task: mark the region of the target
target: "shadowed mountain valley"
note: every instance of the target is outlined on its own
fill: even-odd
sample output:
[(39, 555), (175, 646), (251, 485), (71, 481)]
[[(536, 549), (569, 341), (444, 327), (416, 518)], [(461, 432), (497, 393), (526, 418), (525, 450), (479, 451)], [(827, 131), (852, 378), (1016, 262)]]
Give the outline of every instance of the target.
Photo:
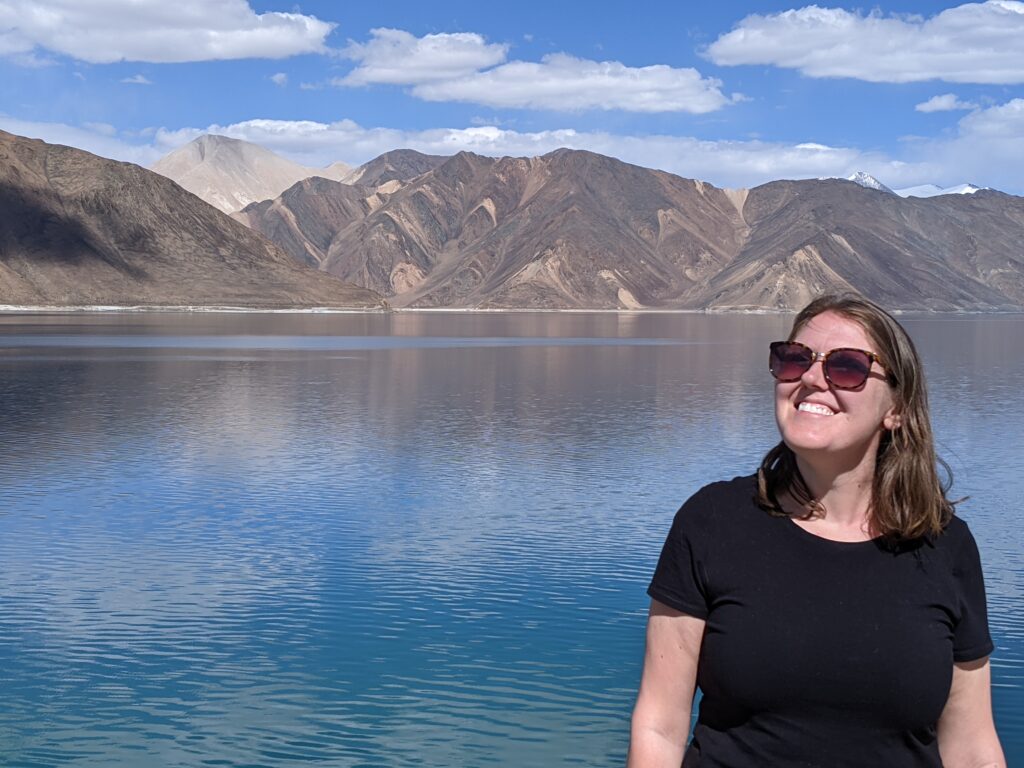
[(164, 177), (135, 165), (107, 160), (76, 149), (0, 133), (0, 304), (36, 306), (102, 305), (294, 307), (320, 306), (373, 307), (382, 305), (380, 295), (303, 266), (259, 234), (234, 221)]

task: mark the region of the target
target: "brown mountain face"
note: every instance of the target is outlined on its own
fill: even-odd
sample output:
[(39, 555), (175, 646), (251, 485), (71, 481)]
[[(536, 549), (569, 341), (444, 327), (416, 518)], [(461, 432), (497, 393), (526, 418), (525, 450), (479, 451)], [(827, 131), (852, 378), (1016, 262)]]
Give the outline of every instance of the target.
[(295, 307), (312, 306), (366, 307), (381, 306), (381, 297), (372, 291), (347, 284), (302, 265), (261, 236), (209, 206), (168, 179), (134, 165), (103, 159), (82, 151), (0, 132), (0, 304), (73, 306), (102, 305)]
[[(266, 208), (287, 225), (288, 237), (276, 234), (274, 220), (249, 214), (251, 223), (298, 257), (344, 279), (383, 293), (394, 306), (593, 308), (794, 309), (824, 290), (857, 290), (895, 309), (1017, 309), (1024, 305), (1024, 199), (991, 191), (929, 198), (903, 198), (843, 180), (775, 182), (750, 190), (727, 190), (587, 152), (560, 150), (538, 158), (486, 158), (464, 152), (388, 193), (319, 185), (314, 192), (338, 201), (310, 201), (313, 192), (295, 188)], [(315, 210), (332, 206), (340, 211), (322, 227)]]
[[(632, 307), (669, 305), (709, 275), (717, 273), (738, 250), (747, 230), (732, 196), (709, 185), (634, 166), (588, 152), (560, 150), (540, 158), (487, 158), (463, 152), (384, 198), (377, 193), (381, 204), (364, 204), (364, 219), (334, 219), (335, 234), (320, 267), (335, 275), (384, 293), (395, 306), (559, 307)], [(289, 217), (300, 223), (314, 202), (288, 201)], [(252, 224), (279, 242), (269, 216)], [(302, 245), (302, 251), (324, 252), (322, 240)], [(307, 222), (291, 230), (313, 228)]]
[(800, 306), (823, 290), (854, 289), (888, 306), (909, 309), (943, 310), (966, 309), (1008, 309), (1024, 305), (1024, 199), (991, 191), (928, 198), (902, 198), (841, 180), (773, 182), (750, 190), (743, 212), (752, 232), (734, 261), (687, 300), (691, 305), (718, 308), (791, 308)]
[(355, 169), (340, 180), (346, 183), (372, 187), (380, 187), (391, 182), (405, 183), (420, 175), (436, 168), (448, 160), (446, 156), (427, 155), (410, 149), (400, 149), (387, 152)]
[(362, 219), (386, 201), (388, 196), (377, 192), (371, 187), (345, 184), (313, 176), (296, 184), (276, 199), (253, 203), (231, 217), (261, 233), (299, 261), (318, 268), (324, 261), (332, 241), (347, 226)]

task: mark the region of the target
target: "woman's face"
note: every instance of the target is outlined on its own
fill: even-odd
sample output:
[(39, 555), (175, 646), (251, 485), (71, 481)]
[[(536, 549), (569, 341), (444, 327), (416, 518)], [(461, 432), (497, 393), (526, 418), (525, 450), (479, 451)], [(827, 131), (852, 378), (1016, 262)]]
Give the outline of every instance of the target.
[[(838, 390), (830, 386), (825, 377), (821, 362), (817, 362), (796, 382), (775, 382), (776, 420), (782, 439), (798, 457), (812, 463), (823, 461), (851, 466), (867, 459), (873, 462), (883, 430), (892, 428), (898, 424), (892, 391), (885, 379), (885, 372), (877, 362), (872, 363), (870, 375), (864, 385), (855, 390)], [(810, 320), (793, 339), (806, 345), (816, 352), (828, 352), (839, 347), (848, 347), (879, 353), (870, 338), (858, 323), (832, 312), (824, 312)]]

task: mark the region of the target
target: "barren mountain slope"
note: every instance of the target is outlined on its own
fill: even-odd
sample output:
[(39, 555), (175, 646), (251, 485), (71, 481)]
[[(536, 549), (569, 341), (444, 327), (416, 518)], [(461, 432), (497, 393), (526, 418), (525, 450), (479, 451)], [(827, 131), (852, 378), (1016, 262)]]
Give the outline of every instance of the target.
[(323, 265), (331, 273), (394, 297), (393, 304), (418, 306), (617, 307), (659, 306), (669, 303), (702, 278), (719, 270), (738, 250), (746, 230), (739, 213), (725, 193), (709, 185), (634, 166), (588, 152), (561, 150), (542, 157), (491, 159), (463, 152), (396, 192), (381, 207), (338, 234)]
[(301, 262), (318, 268), (324, 260), (331, 243), (341, 230), (364, 217), (387, 199), (387, 195), (376, 192), (373, 188), (336, 182), (317, 177), (313, 177), (299, 182), (274, 199), (251, 204), (241, 211), (234, 213), (232, 217), (263, 234)]
[(261, 236), (209, 206), (164, 177), (134, 165), (103, 159), (82, 151), (0, 132), (0, 303), (24, 305), (226, 305), (270, 307), (293, 306), (379, 306), (381, 299), (376, 293), (344, 283), (302, 265)]
[(929, 199), (901, 198), (838, 179), (794, 182), (775, 182), (750, 190), (743, 212), (752, 234), (733, 263), (685, 297), (687, 306), (721, 308), (797, 308), (822, 290), (855, 289), (888, 306), (906, 309), (1010, 308), (1024, 303), (1024, 199), (993, 192)]
[(432, 170), (448, 160), (448, 156), (427, 155), (411, 149), (400, 149), (387, 152), (352, 170), (338, 180), (348, 184), (357, 184), (369, 187), (378, 187), (393, 182), (405, 183), (424, 173)]

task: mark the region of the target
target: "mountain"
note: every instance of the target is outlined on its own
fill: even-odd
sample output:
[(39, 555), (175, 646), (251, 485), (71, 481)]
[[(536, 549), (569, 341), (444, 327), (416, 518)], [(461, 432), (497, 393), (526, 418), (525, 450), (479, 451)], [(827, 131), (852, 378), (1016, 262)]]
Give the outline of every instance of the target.
[(410, 149), (400, 149), (385, 153), (366, 163), (340, 178), (344, 183), (375, 187), (380, 187), (394, 181), (404, 183), (439, 166), (448, 160), (447, 156), (427, 155)]
[[(398, 306), (576, 307), (658, 306), (673, 302), (702, 279), (720, 269), (738, 248), (747, 230), (737, 208), (739, 198), (707, 185), (587, 152), (560, 150), (539, 158), (490, 158), (462, 152), (388, 195), (361, 199), (362, 218), (348, 200), (334, 204), (346, 211), (331, 221), (320, 239), (308, 237), (300, 250), (317, 253), (324, 271), (391, 296), (389, 303)], [(312, 200), (307, 191), (294, 188), (268, 208), (261, 222), (251, 208), (251, 224), (272, 238), (285, 220), (291, 233), (317, 229), (302, 213), (325, 202)], [(280, 241), (295, 254), (299, 246)]]
[(846, 177), (846, 180), (856, 183), (863, 187), (893, 194), (893, 190), (879, 181), (874, 177), (866, 173), (858, 171)]
[(131, 306), (369, 307), (382, 306), (381, 296), (306, 267), (261, 236), (213, 208), (163, 176), (134, 165), (107, 160), (73, 148), (49, 144), (0, 132), (0, 305)]
[(973, 194), (986, 188), (978, 187), (972, 184), (961, 184), (945, 188), (941, 188), (933, 184), (928, 184), (895, 190), (896, 194), (902, 197), (911, 197), (926, 198), (939, 196), (957, 194)]
[(387, 199), (387, 194), (377, 192), (374, 188), (341, 183), (318, 177), (311, 177), (295, 184), (275, 199), (251, 204), (241, 211), (231, 214), (233, 218), (260, 232), (302, 263), (318, 268), (325, 260), (332, 241), (345, 227), (364, 218)]
[(902, 198), (837, 179), (775, 182), (749, 190), (723, 190), (706, 183), (632, 165), (589, 152), (560, 150), (538, 158), (489, 158), (462, 152), (390, 192), (309, 180), (274, 200), (245, 210), (247, 221), (304, 262), (387, 296), (393, 306), (433, 307), (794, 309), (822, 290), (854, 288), (894, 308), (932, 310), (1021, 308), (1024, 301), (1024, 198), (988, 191), (930, 199)]
[(1024, 199), (995, 192), (981, 192), (973, 196), (947, 196), (928, 200), (884, 195), (838, 180), (772, 182), (750, 190), (742, 212), (752, 232), (731, 264), (710, 279), (695, 298), (698, 305), (722, 309), (795, 308), (824, 290), (856, 290), (889, 307), (920, 310), (1007, 309), (1024, 307)]
[(239, 210), (253, 202), (273, 198), (300, 180), (313, 176), (339, 179), (352, 173), (352, 169), (343, 163), (335, 163), (323, 169), (310, 168), (290, 161), (256, 144), (217, 135), (203, 135), (184, 146), (173, 151), (153, 164), (152, 170), (169, 178), (207, 202), (227, 213)]

